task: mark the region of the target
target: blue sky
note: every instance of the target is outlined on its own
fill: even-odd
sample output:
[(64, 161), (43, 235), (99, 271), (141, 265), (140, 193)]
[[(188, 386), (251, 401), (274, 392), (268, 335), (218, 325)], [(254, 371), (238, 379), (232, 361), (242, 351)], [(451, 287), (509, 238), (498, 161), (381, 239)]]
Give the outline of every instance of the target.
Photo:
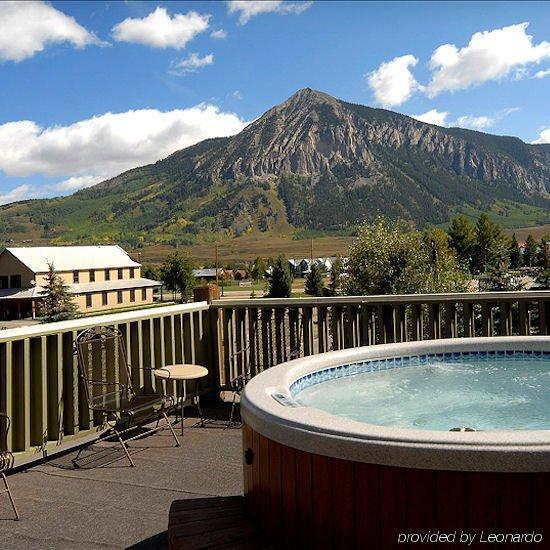
[(207, 137), (231, 134), (302, 87), (311, 87), (352, 102), (381, 106), (441, 125), (458, 125), (498, 134), (516, 135), (527, 142), (550, 142), (550, 4), (523, 2), (429, 2), (423, 3), (379, 2), (64, 2), (0, 3), (0, 203), (29, 198), (64, 194), (158, 158)]

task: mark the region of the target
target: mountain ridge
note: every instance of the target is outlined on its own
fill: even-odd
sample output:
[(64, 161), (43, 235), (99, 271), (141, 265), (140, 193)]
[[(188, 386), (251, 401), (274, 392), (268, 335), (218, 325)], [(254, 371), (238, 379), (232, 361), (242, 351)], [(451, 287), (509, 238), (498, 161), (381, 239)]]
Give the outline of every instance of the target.
[(208, 139), (178, 151), (154, 163), (136, 168), (67, 197), (20, 202), (0, 207), (0, 227), (17, 235), (38, 234), (44, 238), (79, 241), (119, 239), (133, 233), (138, 240), (182, 243), (223, 235), (237, 236), (254, 231), (292, 232), (296, 229), (323, 231), (346, 231), (378, 213), (410, 219), (420, 225), (444, 223), (453, 213), (467, 209), (480, 211), (491, 208), (526, 209), (538, 223), (547, 223), (550, 200), (550, 145), (528, 144), (515, 137), (494, 135), (457, 128), (446, 128), (424, 123), (404, 114), (346, 102), (306, 87), (269, 110), (234, 136)]

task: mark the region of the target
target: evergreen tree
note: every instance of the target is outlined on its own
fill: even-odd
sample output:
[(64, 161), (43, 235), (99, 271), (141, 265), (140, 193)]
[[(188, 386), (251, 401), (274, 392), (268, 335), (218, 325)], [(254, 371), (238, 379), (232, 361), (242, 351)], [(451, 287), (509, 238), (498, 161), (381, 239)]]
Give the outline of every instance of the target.
[(533, 236), (529, 234), (526, 240), (525, 245), (525, 249), (523, 255), (523, 262), (524, 266), (529, 267), (535, 266), (537, 261), (538, 245), (536, 241)]
[(522, 263), (522, 254), (515, 233), (514, 233), (510, 241), (509, 248), (510, 264), (510, 268), (515, 269), (521, 267)]
[(257, 257), (254, 261), (251, 268), (250, 272), (252, 279), (256, 282), (260, 280), (264, 277), (266, 267), (264, 261), (261, 257)]
[(550, 234), (545, 234), (541, 239), (539, 246), (537, 260), (537, 265), (544, 270), (550, 269)]
[(287, 298), (291, 296), (292, 286), (292, 278), (288, 262), (284, 256), (280, 254), (274, 262), (273, 268), (269, 284), (268, 297), (275, 298)]
[(475, 244), (476, 242), (476, 234), (474, 226), (466, 216), (460, 215), (451, 219), (451, 225), (448, 232), (450, 240), (450, 246), (455, 249), (459, 260), (471, 269), (472, 265)]
[(305, 285), (305, 294), (312, 296), (323, 296), (324, 287), (323, 274), (321, 268), (317, 264), (313, 264), (306, 278)]
[(187, 301), (191, 297), (196, 281), (193, 271), (194, 263), (192, 259), (188, 254), (181, 252), (174, 252), (168, 256), (162, 266), (161, 270), (162, 280), (165, 287), (174, 293), (179, 292), (181, 302)]
[(495, 267), (508, 262), (509, 254), (505, 237), (500, 226), (492, 221), (487, 214), (483, 213), (479, 217), (475, 228), (476, 240), (474, 250), (472, 266), (475, 273), (483, 273), (489, 271)]
[(325, 289), (328, 296), (334, 296), (338, 295), (340, 289), (341, 283), (342, 273), (343, 267), (342, 263), (341, 258), (337, 257), (334, 261), (331, 268), (330, 277), (330, 281), (329, 285), (327, 289)]
[(41, 308), (41, 312), (45, 322), (52, 322), (66, 320), (74, 318), (77, 311), (77, 307), (68, 291), (68, 287), (64, 283), (62, 279), (56, 271), (53, 263), (48, 263), (48, 272), (46, 276), (45, 297)]

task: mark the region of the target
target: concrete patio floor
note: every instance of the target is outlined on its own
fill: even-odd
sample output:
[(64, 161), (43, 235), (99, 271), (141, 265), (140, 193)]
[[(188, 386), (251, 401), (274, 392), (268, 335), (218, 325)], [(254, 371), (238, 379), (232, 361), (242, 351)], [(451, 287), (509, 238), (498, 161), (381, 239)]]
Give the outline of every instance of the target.
[[(12, 514), (7, 495), (0, 495), (0, 545), (2, 549), (77, 549), (81, 550), (111, 548), (154, 549), (167, 548), (166, 532), (170, 505), (174, 500), (243, 494), (241, 429), (224, 429), (224, 423), (220, 421), (201, 427), (195, 426), (198, 419), (185, 419), (183, 437), (176, 429), (181, 446), (177, 448), (169, 431), (165, 430), (130, 443), (132, 456), (137, 467), (131, 468), (118, 443), (100, 443), (87, 448), (81, 454), (78, 468), (71, 462), (77, 453), (73, 451), (11, 475), (8, 479), (22, 519), (18, 522), (11, 520)], [(111, 464), (105, 464), (118, 456), (121, 459)]]

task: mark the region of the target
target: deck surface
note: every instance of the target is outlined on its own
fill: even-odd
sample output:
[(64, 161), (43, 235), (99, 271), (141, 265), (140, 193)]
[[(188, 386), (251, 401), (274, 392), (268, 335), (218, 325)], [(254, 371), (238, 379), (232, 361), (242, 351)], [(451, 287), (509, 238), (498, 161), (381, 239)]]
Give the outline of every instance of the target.
[[(206, 498), (243, 495), (241, 429), (224, 429), (221, 423), (210, 424), (203, 428), (191, 427), (197, 419), (186, 419), (184, 436), (179, 436), (181, 447), (175, 447), (170, 433), (165, 431), (131, 442), (132, 457), (137, 467), (130, 467), (119, 446), (110, 443), (95, 445), (83, 452), (77, 469), (71, 461), (77, 452), (53, 458), (47, 462), (10, 475), (9, 480), (22, 520), (17, 522), (11, 520), (11, 509), (6, 495), (0, 495), (0, 546), (5, 550), (19, 549), (48, 550), (67, 549), (92, 550), (117, 548), (152, 549), (168, 548), (167, 530), (170, 507), (174, 501), (201, 501)], [(109, 465), (104, 465), (119, 455), (121, 459)]]

